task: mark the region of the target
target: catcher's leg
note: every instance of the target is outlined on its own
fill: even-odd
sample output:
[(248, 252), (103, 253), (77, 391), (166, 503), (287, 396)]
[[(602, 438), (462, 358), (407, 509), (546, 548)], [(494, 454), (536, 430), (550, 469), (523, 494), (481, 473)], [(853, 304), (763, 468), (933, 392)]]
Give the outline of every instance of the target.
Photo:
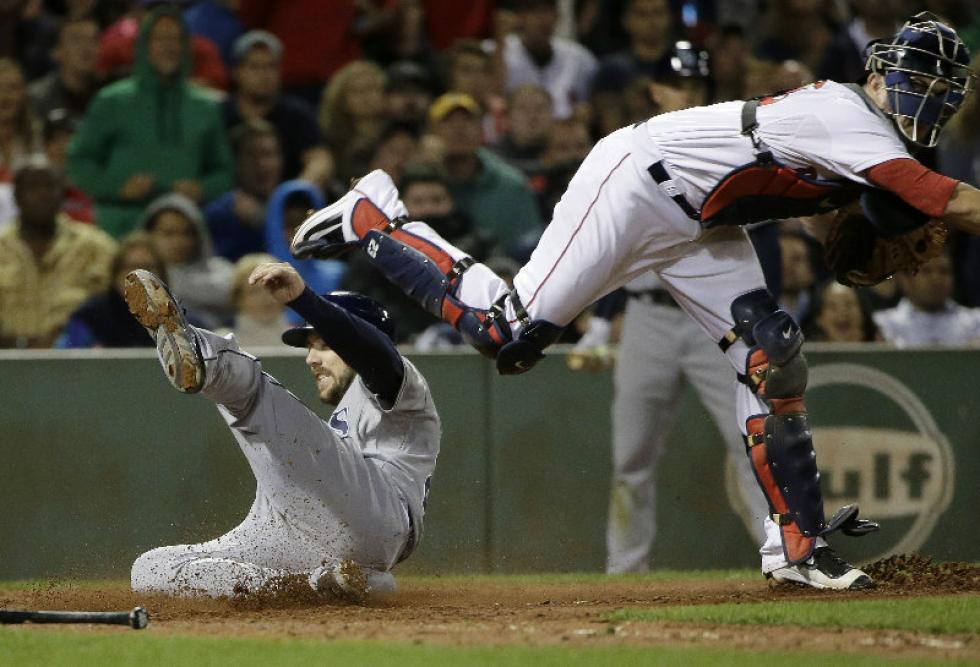
[(313, 214), (298, 229), (290, 247), (296, 256), (332, 256), (356, 248), (362, 249), (375, 266), (393, 283), (418, 302), (429, 312), (447, 322), (459, 331), (466, 341), (487, 357), (495, 360), (501, 374), (515, 374), (527, 371), (544, 356), (542, 350), (558, 338), (563, 328), (551, 322), (531, 319), (516, 289), (509, 292), (504, 282), (490, 270), (447, 242), (425, 223), (408, 221), (394, 185), (386, 172), (376, 170), (359, 181), (355, 189), (333, 204)]
[(857, 507), (842, 508), (829, 522), (825, 521), (817, 468), (803, 396), (807, 379), (807, 366), (801, 351), (803, 337), (797, 324), (782, 311), (764, 288), (764, 281), (753, 248), (742, 230), (730, 229), (704, 236), (659, 270), (662, 279), (670, 285), (676, 300), (724, 350), (744, 383), (737, 388), (736, 409), (749, 445), (749, 458), (769, 506), (770, 517), (765, 520), (768, 539), (762, 550), (763, 571), (778, 579), (792, 579), (818, 587), (849, 588), (871, 583), (863, 573), (840, 560), (821, 538), (837, 528), (848, 534), (861, 534), (877, 526), (857, 519)]
[(770, 506), (770, 520), (778, 528), (786, 565), (772, 570), (770, 574), (778, 581), (791, 580), (820, 587), (857, 589), (873, 585), (868, 575), (840, 560), (818, 539), (838, 529), (849, 535), (862, 535), (877, 529), (877, 524), (859, 518), (857, 505), (841, 508), (829, 522), (825, 520), (820, 481), (807, 413), (803, 400), (808, 375), (806, 361), (801, 351), (803, 337), (798, 325), (786, 312), (781, 310), (766, 290), (760, 289), (741, 295), (732, 302), (731, 313), (736, 326), (722, 339), (721, 346), (726, 349), (739, 339), (748, 346), (744, 371), (738, 379), (768, 407), (768, 411), (748, 416), (745, 421), (748, 454), (757, 478)]

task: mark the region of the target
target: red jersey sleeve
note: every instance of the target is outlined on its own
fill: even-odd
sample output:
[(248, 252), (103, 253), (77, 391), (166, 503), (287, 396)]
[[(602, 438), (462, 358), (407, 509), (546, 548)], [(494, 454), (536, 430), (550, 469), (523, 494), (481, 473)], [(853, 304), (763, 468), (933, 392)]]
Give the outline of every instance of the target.
[(896, 195), (908, 204), (933, 218), (941, 217), (959, 181), (945, 176), (929, 169), (914, 159), (892, 159), (873, 166), (864, 173), (869, 182)]

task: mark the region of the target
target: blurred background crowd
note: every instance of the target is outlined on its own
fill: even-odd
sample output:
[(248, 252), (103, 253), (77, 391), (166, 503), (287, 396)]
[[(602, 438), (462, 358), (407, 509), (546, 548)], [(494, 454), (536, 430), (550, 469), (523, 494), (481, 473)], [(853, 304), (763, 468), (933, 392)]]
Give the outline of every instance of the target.
[[(373, 295), (394, 311), (400, 341), (431, 350), (461, 342), (354, 255), (339, 261), (295, 261), (288, 254), (288, 239), (306, 214), (344, 193), (353, 178), (380, 167), (395, 178), (411, 216), (422, 220), (507, 278), (527, 259), (573, 172), (597, 140), (618, 127), (687, 106), (756, 96), (822, 79), (859, 81), (866, 42), (891, 35), (914, 11), (932, 10), (956, 28), (975, 54), (980, 50), (980, 11), (971, 0), (294, 0), (191, 0), (180, 2), (108, 0), (0, 0), (0, 348), (151, 346), (151, 340), (129, 316), (120, 295), (122, 275), (142, 267), (164, 276), (197, 324), (219, 331), (233, 330), (244, 345), (276, 344), (292, 315), (245, 281), (253, 266), (270, 258), (292, 262), (315, 290), (352, 289)], [(970, 344), (980, 338), (980, 242), (952, 236), (948, 253), (918, 272), (860, 292), (829, 281), (820, 246), (793, 220), (763, 227), (754, 234), (770, 287), (813, 340), (852, 342), (883, 340), (899, 345)], [(980, 185), (980, 104), (975, 94), (947, 129), (939, 148), (918, 155), (923, 162), (957, 179)], [(569, 343), (587, 329), (584, 320), (568, 331)]]

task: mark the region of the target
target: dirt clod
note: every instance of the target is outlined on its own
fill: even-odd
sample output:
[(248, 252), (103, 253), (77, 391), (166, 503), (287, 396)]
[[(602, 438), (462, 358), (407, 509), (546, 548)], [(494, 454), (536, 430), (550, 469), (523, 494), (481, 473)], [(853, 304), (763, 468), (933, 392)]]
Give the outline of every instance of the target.
[(883, 589), (914, 590), (921, 593), (925, 590), (939, 592), (955, 592), (980, 591), (980, 566), (960, 562), (937, 563), (930, 557), (914, 554), (900, 554), (881, 559), (861, 568)]

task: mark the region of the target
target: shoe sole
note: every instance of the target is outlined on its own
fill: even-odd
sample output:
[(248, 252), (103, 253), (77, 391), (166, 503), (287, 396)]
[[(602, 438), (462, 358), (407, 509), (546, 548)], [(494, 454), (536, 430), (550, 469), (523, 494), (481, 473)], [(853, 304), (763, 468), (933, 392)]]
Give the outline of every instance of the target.
[(204, 367), (190, 326), (185, 319), (175, 298), (163, 283), (151, 272), (136, 269), (125, 276), (124, 298), (133, 316), (148, 332), (156, 343), (159, 360), (166, 376), (174, 387), (183, 393), (195, 393), (201, 390), (204, 380)]
[(832, 579), (827, 576), (827, 583), (808, 578), (804, 575), (781, 575), (773, 573), (766, 573), (767, 578), (771, 578), (774, 582), (782, 584), (791, 583), (823, 590), (863, 590), (875, 587), (874, 581), (865, 573), (858, 571), (858, 575), (846, 585), (834, 585), (845, 583), (839, 579), (847, 578), (850, 573), (843, 575), (843, 577), (838, 579)]
[(302, 245), (309, 242), (318, 240), (327, 236), (342, 226), (344, 209), (348, 202), (348, 197), (351, 197), (351, 193), (347, 193), (335, 202), (315, 212), (306, 218), (297, 229), (290, 243), (291, 252), (295, 254)]
[(371, 589), (366, 576), (360, 566), (352, 560), (348, 559), (341, 562), (337, 567), (326, 570), (317, 581), (316, 589), (323, 592), (327, 592), (337, 598), (353, 603), (363, 602), (367, 597)]

